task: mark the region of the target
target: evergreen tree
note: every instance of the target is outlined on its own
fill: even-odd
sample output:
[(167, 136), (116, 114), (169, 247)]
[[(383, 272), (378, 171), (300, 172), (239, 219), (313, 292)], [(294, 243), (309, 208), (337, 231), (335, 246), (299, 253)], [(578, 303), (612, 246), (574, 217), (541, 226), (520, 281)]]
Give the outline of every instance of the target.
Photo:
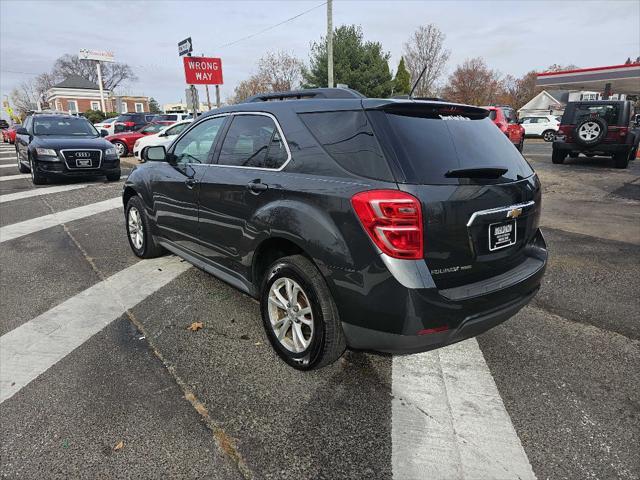
[(411, 78), (409, 73), (405, 66), (405, 62), (403, 57), (401, 57), (396, 73), (394, 81), (394, 95), (408, 95), (411, 89)]

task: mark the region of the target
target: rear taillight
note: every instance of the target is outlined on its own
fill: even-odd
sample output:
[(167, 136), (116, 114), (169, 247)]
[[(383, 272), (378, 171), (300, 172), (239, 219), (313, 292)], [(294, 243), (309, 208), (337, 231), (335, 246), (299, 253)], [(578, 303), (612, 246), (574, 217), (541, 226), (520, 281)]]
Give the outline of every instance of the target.
[(403, 259), (423, 259), (423, 232), (421, 206), (420, 201), (410, 194), (396, 190), (374, 190), (359, 193), (353, 196), (351, 200), (354, 209), (365, 230), (378, 248), (386, 254), (394, 258)]
[(628, 127), (619, 127), (618, 132), (618, 136), (620, 137), (624, 137), (627, 135), (628, 131)]
[(571, 131), (574, 126), (572, 125), (560, 125), (558, 130), (558, 134), (564, 135), (566, 136), (570, 135)]

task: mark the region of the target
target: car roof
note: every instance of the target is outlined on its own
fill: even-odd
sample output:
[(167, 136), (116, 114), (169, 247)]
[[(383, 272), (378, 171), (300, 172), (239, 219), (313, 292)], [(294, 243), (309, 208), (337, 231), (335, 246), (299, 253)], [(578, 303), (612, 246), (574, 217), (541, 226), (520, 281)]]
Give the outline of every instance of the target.
[(81, 119), (88, 120), (84, 117), (80, 116), (76, 116), (68, 114), (39, 114), (33, 118), (44, 119)]

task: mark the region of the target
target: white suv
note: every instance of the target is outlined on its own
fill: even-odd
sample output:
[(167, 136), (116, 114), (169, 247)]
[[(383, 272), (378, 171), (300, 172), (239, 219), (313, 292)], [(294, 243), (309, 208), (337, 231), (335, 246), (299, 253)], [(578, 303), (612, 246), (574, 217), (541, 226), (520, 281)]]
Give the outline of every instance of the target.
[(525, 136), (540, 136), (547, 142), (552, 142), (555, 137), (555, 132), (558, 131), (560, 123), (557, 117), (552, 115), (540, 115), (536, 116), (529, 116), (521, 118), (519, 124), (520, 122), (525, 130)]

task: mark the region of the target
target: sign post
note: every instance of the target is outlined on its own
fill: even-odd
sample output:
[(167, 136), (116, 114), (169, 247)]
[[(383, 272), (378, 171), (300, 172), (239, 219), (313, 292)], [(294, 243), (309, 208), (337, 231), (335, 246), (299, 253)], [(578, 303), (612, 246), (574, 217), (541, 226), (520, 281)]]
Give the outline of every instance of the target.
[(103, 82), (102, 83), (101, 61), (106, 62), (114, 62), (114, 54), (110, 51), (100, 51), (84, 49), (80, 49), (79, 54), (79, 59), (84, 60), (93, 60), (97, 61), (96, 66), (97, 70), (98, 82), (100, 92), (101, 106), (103, 112), (106, 112), (106, 108), (105, 104)]

